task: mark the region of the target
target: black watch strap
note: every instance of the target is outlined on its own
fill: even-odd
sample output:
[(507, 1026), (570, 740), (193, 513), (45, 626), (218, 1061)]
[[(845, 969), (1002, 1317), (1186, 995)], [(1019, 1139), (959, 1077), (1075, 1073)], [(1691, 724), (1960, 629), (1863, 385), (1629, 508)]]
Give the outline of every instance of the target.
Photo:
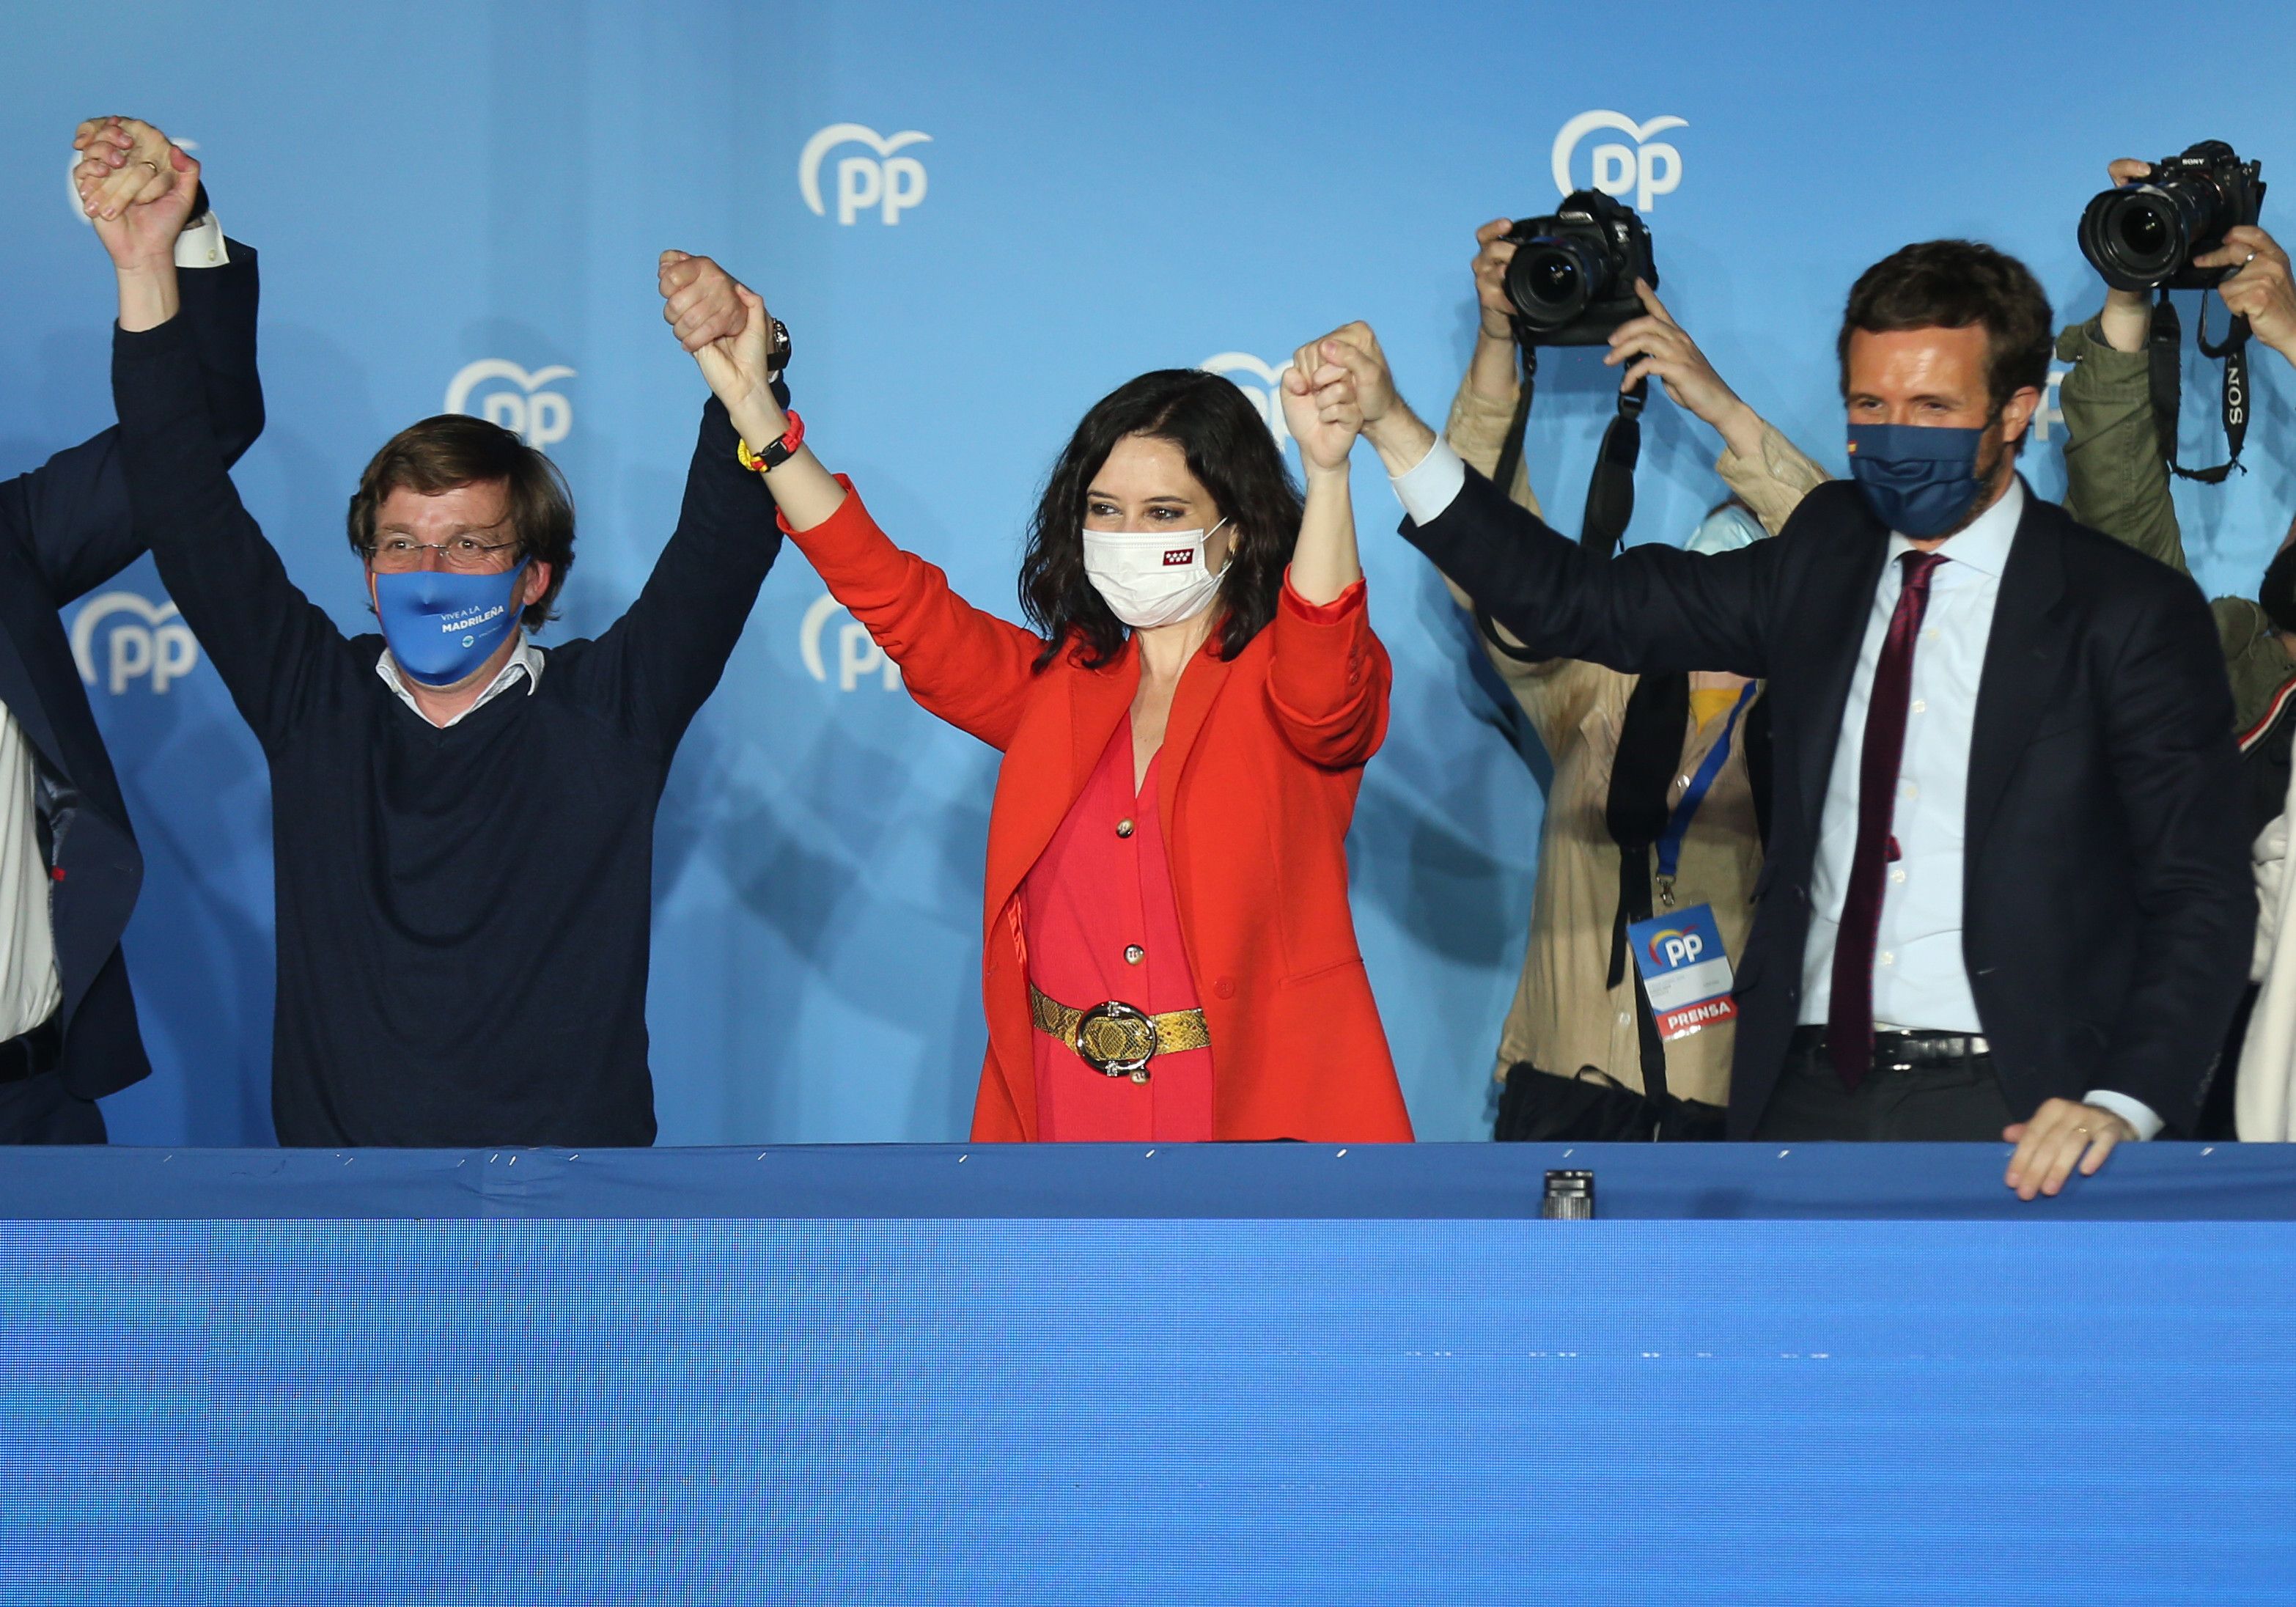
[(767, 359), (767, 372), (770, 376), (778, 376), (789, 365), (792, 349), (791, 340), (786, 325), (776, 317), (773, 322), (771, 348)]

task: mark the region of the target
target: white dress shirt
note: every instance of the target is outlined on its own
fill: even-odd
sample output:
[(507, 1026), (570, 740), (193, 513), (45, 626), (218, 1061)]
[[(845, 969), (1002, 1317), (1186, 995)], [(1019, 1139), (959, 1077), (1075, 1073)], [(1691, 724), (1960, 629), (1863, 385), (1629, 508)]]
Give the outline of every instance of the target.
[(34, 791), (36, 783), (34, 756), (20, 723), (4, 705), (0, 705), (0, 1040), (10, 1039), (40, 1025), (58, 1009), (62, 1000), (49, 912), (49, 873), (39, 844)]
[[(49, 868), (43, 856), (38, 837), (34, 756), (17, 717), (0, 704), (0, 1042), (38, 1027), (60, 1008), (62, 997), (51, 922)], [(179, 234), (173, 254), (178, 269), (218, 266), (230, 259), (219, 224), (211, 211)]]
[[(1936, 550), (1949, 561), (1931, 570), (1929, 599), (1914, 658), (1905, 745), (1892, 826), (1902, 856), (1888, 868), (1875, 955), (1873, 997), (1877, 1027), (1978, 1034), (1983, 1030), (1962, 952), (1965, 811), (1970, 754), (1979, 687), (1999, 587), (2028, 495), (2019, 477), (1995, 505)], [(1800, 1021), (1808, 1025), (1827, 1021), (1833, 955), (1857, 836), (1859, 767), (1866, 715), (1882, 647), (1903, 585), (1900, 553), (1915, 549), (1910, 538), (1892, 533), (1887, 563), (1869, 611), (1824, 801), (1815, 861)], [(1448, 507), (1464, 484), (1464, 464), (1440, 438), (1419, 464), (1390, 481), (1406, 511), (1416, 523), (1428, 523)], [(2163, 1122), (2146, 1104), (2125, 1094), (2095, 1089), (2085, 1099), (2125, 1119), (2141, 1139), (2155, 1136)]]
[[(2027, 499), (2021, 480), (2013, 480), (2007, 492), (1965, 529), (1935, 549), (1945, 561), (1931, 572), (1929, 600), (1913, 659), (1904, 747), (1891, 824), (1901, 857), (1888, 865), (1874, 962), (1873, 1007), (1876, 1027), (1978, 1034), (1983, 1029), (1962, 954), (1965, 804), (1975, 709), (2001, 578)], [(1903, 587), (1902, 554), (1917, 550), (1911, 539), (1892, 533), (1886, 563), (1868, 613), (1824, 796), (1810, 889), (1811, 918), (1805, 953), (1800, 1022), (1824, 1025), (1829, 1019), (1832, 969), (1857, 836), (1863, 738), (1878, 663)]]
[[(536, 647), (521, 628), (516, 648), (477, 700), (469, 707), (446, 722), (439, 728), (450, 728), (524, 678), (529, 696), (537, 687), (545, 656), (544, 651)], [(420, 714), (423, 712), (409, 690), (387, 647), (379, 658), (376, 668), (378, 676), (407, 707)]]

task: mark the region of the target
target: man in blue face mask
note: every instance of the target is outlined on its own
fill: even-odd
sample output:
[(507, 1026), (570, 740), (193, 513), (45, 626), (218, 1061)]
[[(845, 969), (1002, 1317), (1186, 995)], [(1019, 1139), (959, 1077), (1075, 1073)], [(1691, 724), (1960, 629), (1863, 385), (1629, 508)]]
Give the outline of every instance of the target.
[[(575, 513), (563, 480), (544, 455), (490, 422), (448, 414), (410, 426), (375, 455), (351, 500), (347, 528), (381, 634), (348, 635), (299, 589), (235, 496), (182, 318), (124, 299), (113, 362), (130, 504), (147, 528), (163, 579), (264, 748), (272, 783), (278, 947), (272, 1107), (282, 1143), (325, 1145), (643, 1144), (655, 1136), (645, 1023), (654, 812), (678, 741), (717, 682), (780, 545), (773, 504), (720, 404), (705, 403), (677, 527), (629, 611), (595, 639), (537, 645), (574, 558)], [(741, 334), (751, 318), (726, 273), (706, 259), (666, 252), (660, 269), (666, 314), (689, 353)]]
[(2207, 604), (2187, 578), (2080, 525), (2025, 488), (2013, 463), (2046, 383), (2051, 331), (2047, 301), (2024, 266), (1984, 245), (1948, 240), (1907, 247), (1865, 273), (1850, 293), (1839, 342), (1854, 482), (1817, 487), (1775, 539), (1707, 557), (1645, 544), (1600, 567), (1462, 464), (1399, 400), (1371, 332), (1355, 324), (1327, 340), (1318, 384), (1349, 389), (1409, 515), (1403, 533), (1527, 645), (1631, 671), (1722, 669), (1769, 681), (1775, 777), (1767, 857), (1735, 992), (1740, 1012), (1727, 1121), (1734, 1137), (2012, 1140), (2007, 1184), (2027, 1199), (2099, 1167), (2114, 1144), (2192, 1122), (2245, 972), (2253, 927), (2227, 687)]

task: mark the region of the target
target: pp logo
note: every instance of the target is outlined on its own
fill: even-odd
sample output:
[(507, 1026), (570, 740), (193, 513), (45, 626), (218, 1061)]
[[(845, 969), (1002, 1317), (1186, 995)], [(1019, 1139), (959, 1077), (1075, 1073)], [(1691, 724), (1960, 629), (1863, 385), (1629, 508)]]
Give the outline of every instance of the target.
[[(533, 373), (507, 359), (488, 358), (471, 363), (457, 372), (447, 389), (444, 411), (481, 416), (521, 437), (529, 445), (544, 451), (570, 434), (572, 408), (567, 398), (554, 390), (543, 389), (555, 381), (576, 377), (576, 371), (562, 365), (551, 365)], [(474, 395), (480, 398), (478, 407), (471, 406)]]
[(83, 683), (94, 687), (99, 678), (94, 652), (98, 631), (111, 621), (107, 642), (107, 684), (111, 694), (123, 694), (131, 680), (147, 676), (152, 692), (163, 693), (196, 667), (199, 652), (197, 642), (172, 602), (157, 605), (135, 592), (117, 591), (97, 594), (84, 606), (72, 626), (70, 643)]
[[(68, 202), (73, 214), (84, 224), (93, 226), (94, 219), (88, 217), (82, 205), (72, 175), (81, 159), (80, 152), (74, 151), (69, 153), (66, 168)], [(198, 141), (187, 138), (178, 138), (172, 143), (187, 152), (194, 152), (200, 148)]]
[[(1671, 143), (1652, 141), (1652, 135), (1688, 125), (1684, 118), (1662, 115), (1640, 125), (1616, 111), (1592, 111), (1569, 119), (1557, 135), (1552, 151), (1552, 172), (1559, 193), (1564, 195), (1587, 186), (1618, 198), (1633, 194), (1637, 211), (1649, 212), (1656, 197), (1677, 189), (1682, 172), (1680, 152)], [(1572, 182), (1571, 170), (1577, 148), (1588, 134), (1603, 129), (1620, 131), (1636, 141), (1633, 146), (1613, 142), (1595, 145), (1590, 154), (1592, 184), (1583, 187)]]
[(840, 160), (836, 167), (837, 222), (850, 226), (863, 210), (879, 209), (883, 225), (898, 225), (902, 212), (917, 206), (926, 196), (928, 182), (925, 169), (917, 158), (895, 154), (908, 145), (931, 142), (930, 135), (908, 130), (887, 137), (863, 125), (840, 122), (821, 129), (808, 141), (801, 152), (799, 176), (802, 197), (816, 215), (826, 215), (819, 184), (819, 170), (827, 153), (840, 144), (862, 143), (876, 151), (877, 156), (850, 155)]
[[(837, 635), (837, 679), (840, 691), (850, 692), (873, 675), (879, 677), (885, 691), (898, 688), (901, 679), (898, 665), (885, 655), (863, 625), (849, 619)], [(822, 639), (831, 619), (842, 611), (833, 595), (824, 594), (808, 608), (801, 622), (800, 647), (803, 665), (816, 681), (826, 684), (830, 677), (822, 652)]]
[(1667, 969), (1675, 969), (1697, 961), (1703, 950), (1703, 939), (1695, 932), (1677, 932), (1669, 931), (1655, 935), (1650, 946), (1654, 958), (1660, 958)]
[(1280, 379), (1283, 368), (1272, 368), (1255, 356), (1237, 350), (1215, 355), (1200, 365), (1201, 370), (1229, 378), (1254, 406), (1273, 435), (1280, 453), (1291, 440), (1282, 406)]

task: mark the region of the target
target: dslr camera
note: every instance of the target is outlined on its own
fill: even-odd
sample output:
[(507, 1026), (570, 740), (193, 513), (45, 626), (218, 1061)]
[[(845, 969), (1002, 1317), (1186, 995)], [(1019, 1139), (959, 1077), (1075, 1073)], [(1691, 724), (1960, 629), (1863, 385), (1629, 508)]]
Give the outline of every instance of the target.
[(2121, 291), (2212, 290), (2234, 271), (2233, 267), (2195, 268), (2192, 258), (2219, 248), (2229, 228), (2258, 223), (2265, 192), (2259, 160), (2243, 162), (2229, 144), (2210, 139), (2156, 163), (2149, 178), (2105, 191), (2088, 202), (2079, 226), (2079, 242), (2085, 256), (2108, 284)]
[(1568, 195), (1555, 215), (1518, 220), (1504, 238), (1517, 246), (1505, 277), (1516, 339), (1522, 347), (1603, 345), (1622, 324), (1644, 314), (1634, 287), (1638, 276), (1655, 288), (1658, 283), (1650, 231), (1633, 209), (1601, 191), (1583, 190)]

